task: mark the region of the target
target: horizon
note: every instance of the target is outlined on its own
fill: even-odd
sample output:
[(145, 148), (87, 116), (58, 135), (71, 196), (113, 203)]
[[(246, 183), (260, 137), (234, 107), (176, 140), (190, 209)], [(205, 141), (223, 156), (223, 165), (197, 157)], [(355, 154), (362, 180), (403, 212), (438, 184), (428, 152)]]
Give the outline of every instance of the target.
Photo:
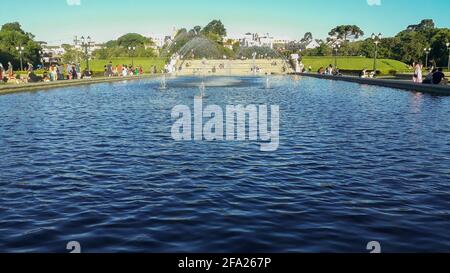
[(238, 7), (235, 0), (211, 4), (204, 0), (187, 1), (175, 0), (168, 3), (151, 3), (141, 0), (134, 0), (126, 5), (118, 1), (94, 0), (62, 0), (54, 1), (44, 0), (39, 2), (32, 1), (28, 6), (36, 14), (51, 14), (58, 27), (51, 27), (51, 20), (44, 16), (45, 20), (36, 21), (36, 17), (22, 10), (21, 3), (10, 2), (9, 13), (0, 15), (1, 24), (18, 21), (26, 31), (34, 34), (37, 40), (46, 42), (50, 45), (72, 43), (75, 36), (91, 36), (95, 42), (101, 43), (116, 39), (126, 33), (137, 33), (150, 37), (159, 37), (172, 34), (174, 28), (191, 28), (197, 25), (204, 26), (213, 19), (221, 20), (227, 29), (228, 37), (241, 37), (245, 32), (260, 33), (267, 33), (278, 39), (300, 40), (306, 32), (312, 32), (315, 39), (325, 39), (332, 28), (341, 24), (357, 24), (365, 33), (366, 38), (372, 33), (382, 33), (386, 37), (394, 36), (409, 25), (418, 23), (424, 19), (433, 19), (437, 28), (450, 27), (450, 18), (447, 14), (450, 2), (443, 0), (431, 0), (433, 6), (443, 8), (436, 9), (433, 16), (421, 15), (423, 1), (391, 0), (354, 0), (342, 1), (328, 0), (326, 9), (323, 2), (282, 0), (275, 3), (266, 0), (258, 1), (256, 6), (252, 1), (239, 2)]

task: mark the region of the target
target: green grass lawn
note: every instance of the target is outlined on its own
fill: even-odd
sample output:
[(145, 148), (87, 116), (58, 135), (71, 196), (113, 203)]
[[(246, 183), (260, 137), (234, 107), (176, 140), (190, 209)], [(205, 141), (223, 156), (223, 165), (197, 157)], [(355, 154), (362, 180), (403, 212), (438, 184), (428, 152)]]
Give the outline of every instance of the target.
[[(359, 57), (337, 57), (337, 65), (340, 69), (345, 70), (362, 70), (365, 68), (372, 71), (374, 62), (372, 58)], [(390, 72), (395, 70), (398, 73), (405, 72), (409, 71), (407, 65), (399, 61), (388, 59), (377, 59), (377, 70), (381, 71), (382, 74), (389, 74)], [(336, 59), (332, 56), (303, 56), (303, 62), (306, 67), (312, 66), (313, 71), (317, 71), (321, 67), (326, 67), (330, 65), (330, 64), (334, 65)]]
[[(102, 60), (96, 59), (89, 62), (91, 70), (95, 73), (104, 72), (104, 66), (108, 64), (111, 60), (114, 66), (121, 64), (124, 65), (131, 65), (132, 63), (131, 58), (114, 58), (112, 59)], [(134, 66), (142, 66), (144, 70), (144, 73), (149, 73), (154, 65), (157, 67), (157, 71), (160, 72), (164, 67), (165, 59), (157, 58), (134, 58)], [(82, 68), (84, 70), (86, 66), (86, 62), (81, 62)]]

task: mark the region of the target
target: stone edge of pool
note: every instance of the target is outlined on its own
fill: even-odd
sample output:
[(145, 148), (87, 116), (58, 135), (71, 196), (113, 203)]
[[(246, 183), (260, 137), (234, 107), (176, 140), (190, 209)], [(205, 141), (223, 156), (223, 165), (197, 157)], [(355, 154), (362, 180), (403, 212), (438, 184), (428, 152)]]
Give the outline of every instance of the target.
[[(329, 80), (336, 80), (371, 85), (386, 87), (405, 90), (440, 95), (450, 96), (450, 86), (446, 86), (419, 84), (399, 80), (377, 79), (372, 79), (344, 76), (338, 76), (324, 75), (309, 73), (293, 73), (290, 75), (297, 75)], [(159, 77), (161, 75), (143, 75), (145, 76), (140, 76), (125, 78), (104, 78), (106, 77), (92, 79), (56, 82), (9, 85), (0, 86), (0, 95), (22, 92), (34, 91), (51, 89), (68, 87), (103, 83), (125, 81)]]
[(158, 77), (158, 75), (145, 75), (143, 76), (139, 76), (123, 78), (112, 78), (106, 77), (89, 79), (68, 81), (61, 81), (42, 83), (17, 84), (13, 85), (8, 85), (0, 86), (0, 95), (10, 94), (14, 93), (34, 91), (45, 90), (59, 88), (71, 87), (75, 86), (97, 84), (101, 83), (116, 82), (134, 80), (153, 78)]
[(305, 76), (310, 77), (322, 79), (343, 81), (370, 85), (386, 87), (411, 91), (441, 95), (450, 96), (450, 86), (422, 84), (413, 83), (400, 80), (376, 79), (371, 79), (355, 77), (345, 76), (339, 76), (325, 75), (309, 73), (293, 73), (293, 75)]

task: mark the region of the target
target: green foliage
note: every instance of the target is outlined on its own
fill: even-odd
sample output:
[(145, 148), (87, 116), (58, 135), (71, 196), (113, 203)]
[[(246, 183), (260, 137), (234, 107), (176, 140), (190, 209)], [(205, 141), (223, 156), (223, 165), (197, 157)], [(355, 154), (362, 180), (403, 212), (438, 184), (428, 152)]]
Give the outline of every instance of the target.
[(28, 62), (35, 64), (40, 63), (40, 59), (39, 52), (41, 49), (40, 45), (33, 40), (34, 36), (30, 33), (26, 33), (21, 27), (19, 23), (15, 22), (13, 23), (8, 23), (3, 25), (0, 31), (0, 62), (5, 65), (9, 61), (16, 67), (18, 67), (20, 63), (20, 56), (19, 51), (15, 48), (18, 46), (24, 47), (23, 54), (22, 54), (24, 66)]
[[(154, 51), (150, 46), (154, 45), (152, 40), (141, 35), (136, 33), (129, 33), (122, 36), (116, 40), (109, 41), (105, 43), (103, 48), (95, 51), (93, 53), (94, 58), (99, 59), (104, 59), (124, 57), (129, 57), (132, 55), (136, 57), (155, 57), (156, 55)], [(137, 50), (130, 51), (128, 47), (135, 47)]]
[[(439, 29), (435, 27), (433, 20), (427, 19), (416, 25), (411, 25), (406, 29), (398, 33), (395, 37), (383, 38), (378, 46), (378, 58), (394, 59), (404, 63), (421, 62), (425, 62), (425, 48), (432, 48), (429, 57), (430, 62), (438, 66), (446, 67), (448, 60), (448, 53), (446, 43), (450, 41), (450, 29), (446, 28)], [(349, 42), (342, 43), (338, 54), (341, 56), (363, 56), (369, 58), (373, 58), (375, 53), (375, 45), (373, 39), (369, 38), (361, 41)], [(328, 33), (336, 39), (346, 40), (350, 37), (358, 38), (363, 33), (357, 26), (338, 26)], [(330, 55), (334, 52), (323, 43), (318, 49), (309, 49), (302, 52), (303, 56), (325, 56)]]
[(307, 56), (327, 56), (332, 55), (333, 50), (332, 49), (330, 46), (325, 43), (321, 43), (319, 47), (312, 49), (308, 49), (303, 52), (302, 55)]
[(83, 52), (74, 49), (69, 46), (64, 46), (65, 52), (62, 57), (62, 61), (65, 63), (78, 63), (85, 59), (85, 55)]
[(364, 35), (364, 33), (358, 26), (354, 25), (342, 25), (334, 28), (329, 32), (329, 35), (336, 38), (344, 41), (348, 41), (351, 38), (358, 39), (359, 37)]
[(220, 20), (212, 20), (208, 25), (203, 28), (202, 33), (203, 34), (207, 36), (210, 35), (214, 37), (221, 38), (225, 37), (227, 34), (226, 28)]
[(117, 42), (118, 46), (120, 46), (124, 48), (133, 47), (144, 47), (145, 45), (149, 45), (152, 43), (151, 39), (145, 37), (139, 34), (135, 33), (128, 33), (118, 38)]
[(22, 29), (20, 23), (16, 22), (11, 22), (13, 23), (7, 23), (2, 26), (1, 31), (3, 32), (10, 31), (14, 31), (22, 34), (26, 34), (25, 33)]

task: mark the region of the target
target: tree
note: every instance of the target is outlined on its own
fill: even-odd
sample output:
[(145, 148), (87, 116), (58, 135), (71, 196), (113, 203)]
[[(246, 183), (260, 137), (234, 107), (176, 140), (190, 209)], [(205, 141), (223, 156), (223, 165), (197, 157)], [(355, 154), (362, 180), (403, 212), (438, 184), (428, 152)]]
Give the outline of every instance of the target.
[(0, 62), (5, 63), (11, 61), (14, 66), (18, 67), (20, 63), (20, 54), (16, 47), (19, 46), (24, 47), (22, 54), (23, 59), (23, 63), (30, 62), (34, 64), (40, 63), (40, 59), (39, 52), (41, 49), (40, 45), (33, 40), (34, 36), (30, 33), (26, 33), (21, 27), (19, 23), (15, 22), (5, 24), (1, 27), (0, 34), (0, 47), (2, 51), (0, 55)]
[(197, 35), (201, 33), (202, 27), (200, 26), (195, 26), (193, 29), (195, 34)]
[(435, 24), (433, 20), (431, 19), (423, 19), (419, 24), (415, 25), (411, 25), (407, 27), (407, 30), (410, 31), (415, 31), (426, 30), (433, 29), (435, 28)]
[(117, 41), (118, 45), (122, 47), (127, 48), (131, 46), (137, 47), (140, 46), (144, 46), (151, 43), (151, 40), (139, 34), (135, 33), (129, 33), (120, 37)]
[(431, 42), (431, 47), (430, 60), (434, 61), (438, 66), (445, 67), (448, 65), (448, 56), (449, 52), (447, 49), (446, 43), (450, 42), (450, 29), (441, 29), (432, 37)]
[(302, 43), (308, 44), (313, 40), (313, 36), (311, 32), (306, 32), (308, 33), (305, 33), (303, 38), (301, 40)]
[(329, 32), (329, 35), (334, 38), (339, 40), (343, 40), (345, 42), (349, 41), (349, 38), (357, 39), (362, 36), (364, 35), (364, 33), (358, 26), (354, 25), (342, 25), (334, 28)]
[(26, 34), (25, 33), (22, 29), (20, 23), (16, 22), (11, 22), (13, 23), (7, 23), (2, 26), (1, 31), (4, 32), (9, 31), (13, 31), (18, 32), (22, 34)]
[(211, 34), (215, 35), (221, 38), (225, 37), (227, 34), (226, 28), (220, 20), (212, 20), (207, 26), (203, 28), (202, 33), (206, 35)]

